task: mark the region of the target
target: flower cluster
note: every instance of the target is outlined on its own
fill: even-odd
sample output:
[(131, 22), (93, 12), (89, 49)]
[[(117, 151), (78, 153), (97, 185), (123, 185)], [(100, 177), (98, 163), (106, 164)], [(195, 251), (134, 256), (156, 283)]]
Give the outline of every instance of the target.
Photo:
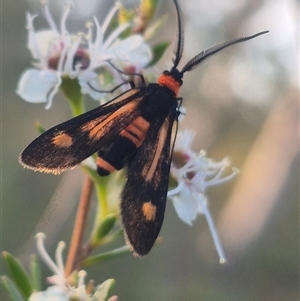
[[(62, 253), (65, 247), (65, 243), (61, 241), (58, 244), (55, 256), (56, 262), (53, 261), (45, 249), (44, 243), (45, 235), (41, 233), (36, 234), (37, 244), (37, 248), (40, 256), (54, 274), (53, 276), (46, 278), (51, 285), (45, 291), (33, 292), (29, 298), (29, 301), (52, 301), (54, 300), (61, 301), (78, 300), (76, 301), (93, 300), (97, 300), (101, 301), (109, 291), (109, 287), (113, 284), (109, 279), (101, 285), (97, 287), (96, 292), (92, 295), (94, 288), (93, 286), (86, 286), (84, 281), (87, 274), (83, 269), (76, 274), (78, 279), (76, 285), (69, 284), (70, 280), (66, 278), (65, 273)], [(117, 301), (117, 296), (112, 296), (108, 301)], [(100, 296), (101, 294), (101, 298), (97, 298)]]
[(220, 258), (220, 262), (224, 262), (226, 261), (224, 253), (210, 213), (207, 207), (207, 198), (205, 194), (207, 187), (217, 185), (225, 182), (235, 177), (238, 172), (238, 169), (233, 169), (231, 175), (223, 176), (225, 170), (228, 166), (230, 162), (226, 158), (219, 162), (215, 162), (205, 156), (205, 152), (202, 151), (198, 154), (191, 150), (191, 145), (194, 134), (192, 131), (184, 131), (178, 133), (177, 139), (175, 144), (171, 169), (171, 176), (177, 181), (177, 187), (176, 187), (168, 192), (168, 197), (171, 198), (175, 209), (180, 219), (191, 226), (198, 214), (204, 214), (207, 220), (214, 242)]
[(78, 272), (78, 281), (77, 286), (73, 286), (69, 285), (65, 275), (62, 253), (65, 247), (65, 243), (61, 241), (58, 244), (55, 255), (56, 259), (56, 263), (52, 260), (45, 249), (44, 244), (45, 235), (41, 233), (36, 234), (38, 252), (43, 260), (52, 271), (54, 274), (53, 276), (48, 278), (48, 282), (52, 285), (45, 290), (47, 291), (35, 292), (30, 296), (29, 300), (32, 301), (62, 300), (68, 300), (73, 299), (80, 300), (84, 300), (91, 295), (86, 292), (86, 287), (84, 283), (84, 280), (86, 276), (86, 272), (82, 270)]
[[(40, 2), (43, 14), (48, 24), (49, 28), (44, 30), (36, 31), (33, 22), (36, 17), (27, 13), (28, 47), (35, 62), (34, 64), (35, 68), (26, 70), (22, 75), (18, 84), (17, 93), (25, 100), (32, 103), (46, 103), (46, 109), (50, 108), (54, 97), (58, 90), (62, 82), (62, 77), (77, 78), (80, 85), (82, 94), (88, 94), (96, 100), (100, 100), (103, 96), (100, 85), (97, 71), (101, 66), (111, 73), (115, 85), (121, 83), (121, 74), (110, 64), (113, 63), (117, 68), (121, 63), (126, 64), (134, 70), (139, 70), (148, 64), (153, 54), (141, 35), (137, 34), (132, 35), (125, 38), (121, 38), (122, 33), (130, 26), (127, 22), (120, 25), (108, 34), (108, 28), (112, 20), (118, 9), (118, 5), (115, 5), (109, 13), (101, 26), (95, 16), (92, 22), (87, 23), (87, 32), (73, 35), (67, 30), (67, 19), (73, 6), (71, 2), (66, 2), (64, 11), (62, 15), (59, 29), (53, 19), (48, 6), (47, 1), (41, 0)], [(95, 25), (95, 38), (93, 35), (93, 28)]]

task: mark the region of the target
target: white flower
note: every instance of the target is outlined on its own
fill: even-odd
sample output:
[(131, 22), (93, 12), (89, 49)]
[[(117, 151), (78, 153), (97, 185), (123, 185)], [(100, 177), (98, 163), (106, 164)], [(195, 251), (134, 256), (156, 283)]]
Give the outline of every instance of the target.
[[(69, 2), (66, 2), (65, 7), (60, 23), (60, 28), (57, 27), (51, 15), (46, 1), (40, 0), (43, 14), (49, 26), (47, 30), (35, 31), (33, 23), (35, 17), (27, 13), (28, 47), (32, 56), (35, 60), (35, 69), (29, 69), (24, 72), (21, 77), (18, 84), (17, 92), (24, 100), (34, 103), (41, 103), (46, 102), (46, 109), (50, 108), (54, 96), (57, 92), (62, 80), (62, 76), (68, 76), (73, 79), (77, 78), (81, 87), (82, 94), (90, 94), (91, 97), (97, 100), (101, 99), (103, 94), (94, 90), (101, 90), (98, 75), (96, 71), (101, 67), (105, 67), (112, 75), (117, 85), (122, 82), (121, 74), (111, 66), (108, 62), (112, 63), (118, 67), (122, 64), (127, 64), (139, 70), (148, 64), (151, 59), (151, 51), (148, 45), (144, 41), (143, 37), (139, 35), (133, 35), (124, 39), (120, 39), (121, 33), (130, 26), (125, 24), (119, 26), (104, 39), (107, 29), (118, 7), (114, 6), (101, 26), (96, 17), (87, 24), (87, 34), (79, 33), (75, 35), (71, 35), (66, 28), (66, 22), (73, 5)], [(95, 36), (94, 38), (92, 28), (95, 24)]]
[(220, 184), (232, 179), (238, 172), (235, 168), (229, 176), (222, 176), (229, 164), (229, 160), (225, 159), (219, 162), (214, 162), (210, 159), (206, 158), (203, 151), (198, 154), (194, 153), (190, 148), (194, 133), (190, 131), (185, 131), (178, 134), (174, 149), (173, 158), (171, 168), (171, 175), (178, 183), (177, 187), (168, 192), (168, 197), (171, 198), (175, 209), (180, 219), (191, 226), (198, 214), (204, 214), (207, 220), (214, 242), (220, 258), (220, 262), (224, 262), (226, 261), (223, 250), (211, 216), (207, 206), (207, 199), (205, 195), (205, 191), (207, 187)]
[(78, 283), (76, 287), (69, 285), (65, 276), (63, 260), (62, 252), (65, 246), (64, 242), (59, 242), (56, 251), (56, 263), (52, 260), (48, 254), (45, 249), (44, 244), (45, 235), (43, 233), (39, 233), (36, 235), (37, 241), (37, 247), (40, 255), (44, 261), (54, 274), (54, 275), (48, 278), (49, 283), (53, 285), (49, 287), (44, 291), (35, 292), (30, 296), (29, 301), (66, 301), (71, 299), (74, 300), (86, 300), (90, 295), (86, 291), (86, 287), (84, 283), (84, 280), (86, 276), (86, 272), (82, 270), (78, 272)]

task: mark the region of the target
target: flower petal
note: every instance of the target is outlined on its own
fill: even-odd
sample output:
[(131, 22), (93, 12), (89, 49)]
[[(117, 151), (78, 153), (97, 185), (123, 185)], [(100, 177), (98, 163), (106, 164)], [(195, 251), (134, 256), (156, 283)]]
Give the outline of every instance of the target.
[(134, 66), (142, 68), (147, 65), (150, 61), (152, 57), (151, 49), (148, 45), (144, 43), (143, 37), (139, 35), (135, 35), (130, 37), (123, 40), (117, 42), (108, 49), (115, 56), (121, 59), (122, 61), (130, 63)]
[(101, 86), (100, 86), (98, 77), (96, 73), (94, 72), (89, 71), (85, 71), (78, 75), (78, 80), (81, 87), (81, 93), (84, 94), (89, 94), (92, 98), (96, 100), (100, 100), (104, 97), (104, 93), (98, 92), (95, 90), (101, 90)]
[(54, 89), (57, 84), (59, 84), (60, 80), (59, 76), (55, 72), (51, 71), (39, 71), (35, 69), (29, 69), (24, 72), (21, 77), (19, 81), (16, 93), (24, 99), (25, 101), (33, 103), (41, 103), (49, 101), (48, 96), (52, 89)]
[(180, 192), (180, 194), (172, 199), (173, 204), (176, 212), (179, 218), (184, 222), (190, 225), (192, 225), (192, 223), (195, 219), (197, 215), (199, 206), (198, 202), (195, 199), (188, 188), (185, 185)]
[(67, 301), (69, 300), (69, 296), (68, 292), (59, 287), (55, 286), (51, 286), (47, 288), (46, 291), (36, 292), (35, 292), (30, 296), (29, 301)]
[[(28, 42), (28, 47), (31, 52), (33, 57), (36, 58), (40, 59), (40, 57), (36, 57), (35, 52), (36, 54), (36, 47), (38, 47), (38, 52), (39, 50), (41, 57), (45, 57), (49, 56), (50, 51), (53, 54), (54, 51), (59, 52), (60, 50), (61, 49), (57, 49), (52, 45), (57, 45), (58, 48), (60, 48), (59, 41), (59, 36), (56, 32), (49, 30), (44, 30), (34, 33), (34, 40), (32, 37)], [(53, 42), (56, 41), (56, 43)]]

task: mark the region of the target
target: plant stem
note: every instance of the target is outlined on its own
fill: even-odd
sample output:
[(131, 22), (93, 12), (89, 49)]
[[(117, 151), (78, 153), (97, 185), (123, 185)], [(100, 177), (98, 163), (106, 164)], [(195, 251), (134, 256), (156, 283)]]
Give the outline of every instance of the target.
[(84, 234), (84, 230), (86, 226), (87, 217), (90, 206), (91, 201), (91, 197), (93, 190), (94, 184), (90, 177), (86, 174), (83, 185), (79, 204), (73, 232), (69, 250), (66, 263), (65, 274), (67, 278), (71, 274), (76, 266), (78, 262), (78, 256), (82, 243)]

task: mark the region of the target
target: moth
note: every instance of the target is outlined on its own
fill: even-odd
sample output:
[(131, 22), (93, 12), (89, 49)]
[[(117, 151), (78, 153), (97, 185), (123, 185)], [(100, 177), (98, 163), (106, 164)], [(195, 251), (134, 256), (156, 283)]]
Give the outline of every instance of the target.
[(223, 43), (201, 52), (188, 61), (180, 71), (177, 67), (182, 57), (184, 37), (180, 8), (177, 0), (173, 0), (177, 16), (178, 28), (177, 40), (175, 44), (173, 64), (172, 68), (163, 72), (159, 77), (156, 83), (143, 84), (137, 88), (132, 83), (132, 88), (103, 105), (51, 128), (42, 134), (27, 146), (20, 156), (20, 161), (23, 166), (36, 171), (58, 174), (77, 165), (90, 156), (97, 152), (97, 170), (100, 176), (105, 176), (115, 171), (126, 167), (127, 173), (127, 179), (121, 195), (121, 214), (126, 240), (135, 255), (142, 256), (150, 251), (160, 231), (164, 217), (173, 147), (175, 142), (182, 98), (178, 97), (179, 90), (183, 83), (183, 75), (197, 66), (207, 58), (228, 47), (254, 38), (268, 32), (264, 31), (254, 35), (240, 38)]

